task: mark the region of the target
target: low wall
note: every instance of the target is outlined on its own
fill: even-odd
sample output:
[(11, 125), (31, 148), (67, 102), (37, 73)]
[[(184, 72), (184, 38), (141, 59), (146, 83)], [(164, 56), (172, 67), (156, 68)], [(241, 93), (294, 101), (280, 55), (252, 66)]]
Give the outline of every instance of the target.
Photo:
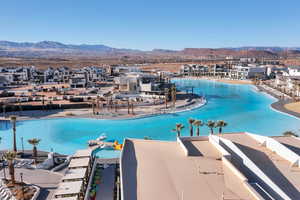
[(188, 150), (184, 144), (182, 138), (181, 137), (177, 137), (177, 141), (180, 146), (182, 149), (185, 155), (185, 156), (189, 156), (189, 154)]
[(219, 139), (219, 144), (224, 148), (230, 150), (233, 155), (231, 156), (234, 156), (238, 158), (239, 162), (243, 162), (238, 164), (242, 165), (241, 164), (248, 168), (252, 174), (256, 177), (256, 180), (260, 180), (260, 182), (256, 183), (264, 187), (264, 191), (269, 192), (267, 193), (272, 193), (275, 199), (282, 200), (291, 200), (274, 182), (257, 167), (256, 164), (251, 161), (234, 143), (229, 140), (222, 138)]
[(84, 200), (89, 200), (89, 192), (91, 188), (91, 186), (93, 179), (95, 171), (96, 165), (97, 167), (97, 162), (94, 162), (93, 165), (89, 178), (89, 181), (85, 191), (85, 195)]
[(231, 160), (231, 154), (227, 151), (221, 146), (219, 144), (219, 137), (218, 137), (214, 135), (210, 135), (209, 138), (209, 142), (221, 153), (223, 157), (225, 157), (230, 160)]
[(289, 161), (294, 166), (300, 167), (299, 165), (299, 161), (300, 159), (299, 155), (292, 151), (288, 148), (279, 142), (272, 138), (265, 136), (258, 135), (246, 132), (247, 136), (248, 135), (263, 145), (267, 146), (266, 147), (280, 156), (284, 159)]
[[(228, 187), (234, 191), (239, 192), (235, 190), (242, 184), (249, 192), (252, 196), (251, 197), (257, 200), (263, 200), (263, 199), (259, 193), (250, 185), (247, 178), (231, 163), (231, 154), (227, 151), (221, 146), (219, 144), (219, 137), (218, 137), (214, 135), (210, 135), (209, 137), (209, 141), (222, 155), (222, 161), (224, 173), (225, 182), (227, 186)], [(240, 181), (231, 180), (231, 178), (230, 178), (233, 174), (235, 177), (236, 175), (239, 180)]]

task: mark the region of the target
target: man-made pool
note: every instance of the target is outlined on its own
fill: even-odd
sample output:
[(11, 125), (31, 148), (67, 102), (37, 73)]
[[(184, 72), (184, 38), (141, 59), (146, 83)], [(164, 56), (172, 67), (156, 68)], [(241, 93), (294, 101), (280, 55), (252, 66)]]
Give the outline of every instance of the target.
[[(186, 126), (182, 132), (183, 135), (189, 135), (188, 125), (187, 121), (189, 117), (204, 120), (224, 120), (228, 122), (228, 126), (224, 128), (224, 132), (242, 132), (246, 131), (264, 135), (280, 135), (285, 131), (289, 130), (298, 131), (300, 124), (298, 119), (278, 112), (271, 109), (270, 104), (277, 100), (264, 93), (257, 92), (255, 87), (250, 85), (234, 85), (217, 82), (202, 80), (176, 80), (175, 82), (179, 88), (183, 88), (187, 86), (194, 86), (194, 92), (205, 96), (208, 102), (205, 106), (195, 110), (172, 114), (162, 115), (146, 118), (127, 120), (108, 120), (86, 119), (72, 119), (68, 118), (21, 121), (17, 122), (17, 128), (18, 148), (21, 149), (21, 137), (23, 137), (25, 149), (32, 148), (26, 141), (31, 138), (40, 138), (41, 142), (37, 149), (49, 151), (52, 147), (56, 152), (67, 154), (72, 154), (78, 149), (86, 148), (88, 140), (97, 138), (103, 132), (108, 136), (107, 141), (117, 141), (122, 142), (124, 138), (143, 138), (147, 136), (153, 139), (166, 140), (175, 140), (177, 134), (171, 131), (175, 126), (176, 123), (182, 123)], [(0, 126), (0, 136), (2, 140), (0, 145), (0, 149), (12, 148), (12, 131), (9, 124), (2, 123)], [(111, 157), (118, 156), (118, 152), (106, 150), (99, 152), (98, 156)], [(200, 132), (203, 135), (208, 135), (208, 127), (201, 127)]]

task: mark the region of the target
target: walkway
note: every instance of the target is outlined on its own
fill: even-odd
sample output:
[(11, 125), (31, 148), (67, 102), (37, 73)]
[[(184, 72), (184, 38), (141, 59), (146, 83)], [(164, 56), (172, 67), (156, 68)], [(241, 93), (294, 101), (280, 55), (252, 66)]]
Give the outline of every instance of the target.
[(115, 170), (116, 166), (114, 165), (110, 165), (109, 167), (104, 169), (102, 174), (103, 174), (101, 183), (99, 184), (97, 193), (96, 200), (112, 200), (114, 199), (114, 195), (115, 177)]

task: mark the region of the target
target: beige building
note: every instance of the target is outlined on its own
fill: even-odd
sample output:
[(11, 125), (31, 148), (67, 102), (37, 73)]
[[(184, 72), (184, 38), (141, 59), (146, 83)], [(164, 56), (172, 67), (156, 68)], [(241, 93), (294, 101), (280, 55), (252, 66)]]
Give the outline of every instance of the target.
[(201, 199), (210, 200), (241, 199), (246, 200), (259, 199), (263, 199), (243, 174), (235, 167), (230, 163), (230, 154), (220, 146), (207, 137), (194, 137), (190, 138), (180, 138), (176, 141), (158, 141), (150, 140), (128, 139), (125, 140), (122, 154), (120, 159), (121, 175), (121, 190), (122, 200), (151, 200), (155, 199), (174, 200), (190, 200)]

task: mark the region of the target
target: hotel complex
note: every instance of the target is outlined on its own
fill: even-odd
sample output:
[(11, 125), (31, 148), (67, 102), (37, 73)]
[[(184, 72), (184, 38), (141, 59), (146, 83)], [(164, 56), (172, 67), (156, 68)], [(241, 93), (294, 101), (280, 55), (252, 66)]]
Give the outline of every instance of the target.
[[(11, 200), (150, 200), (154, 199), (177, 200), (192, 200), (196, 199), (217, 200), (300, 200), (300, 140), (295, 132), (286, 130), (285, 123), (295, 124), (296, 119), (259, 105), (271, 105), (277, 110), (285, 112), (284, 105), (288, 103), (297, 103), (300, 97), (299, 76), (300, 66), (284, 66), (277, 62), (262, 63), (240, 59), (236, 63), (230, 62), (211, 65), (189, 64), (182, 65), (177, 73), (165, 72), (157, 70), (145, 70), (139, 65), (132, 66), (88, 67), (78, 70), (70, 70), (66, 67), (41, 71), (33, 67), (7, 68), (0, 69), (0, 87), (6, 88), (0, 92), (1, 107), (0, 129), (4, 134), (4, 145), (8, 150), (13, 143), (13, 150), (0, 152), (2, 156), (1, 165), (0, 200)], [(276, 136), (265, 136), (247, 132), (237, 133), (222, 133), (222, 128), (228, 125), (221, 117), (229, 121), (240, 122), (241, 126), (236, 125), (237, 129), (250, 130), (261, 126), (263, 130), (268, 130), (273, 116), (275, 129), (279, 129)], [(33, 152), (24, 150), (24, 137), (33, 148)], [(43, 145), (40, 150), (52, 149), (50, 153), (36, 150), (41, 140), (37, 138), (42, 138)], [(187, 119), (190, 133), (185, 132), (181, 133)], [(277, 102), (262, 93), (266, 92), (277, 98)], [(278, 132), (283, 130), (289, 132), (280, 137)], [(242, 86), (227, 84), (232, 83), (247, 83)], [(36, 134), (37, 126), (40, 132), (43, 128), (43, 134)], [(219, 134), (213, 134), (215, 127), (219, 129)], [(204, 118), (200, 120), (191, 119), (199, 116)], [(99, 138), (94, 138), (96, 131)], [(176, 129), (170, 129), (176, 124)], [(199, 129), (206, 128), (205, 132)], [(56, 148), (54, 153), (52, 145)]]

